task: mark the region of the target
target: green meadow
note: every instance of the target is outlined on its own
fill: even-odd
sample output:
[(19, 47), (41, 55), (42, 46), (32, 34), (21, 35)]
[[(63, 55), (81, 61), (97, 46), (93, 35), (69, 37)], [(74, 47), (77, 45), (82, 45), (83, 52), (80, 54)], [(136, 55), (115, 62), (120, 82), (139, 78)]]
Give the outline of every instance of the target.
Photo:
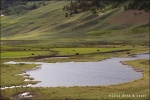
[[(110, 58), (119, 57), (130, 57), (137, 54), (149, 53), (149, 23), (138, 22), (135, 24), (130, 22), (122, 23), (117, 23), (117, 21), (121, 19), (121, 21), (125, 19), (124, 16), (117, 20), (113, 19), (125, 12), (122, 7), (129, 1), (124, 2), (119, 8), (111, 9), (110, 8), (111, 5), (106, 5), (106, 12), (98, 12), (95, 16), (89, 11), (83, 12), (78, 14), (74, 14), (70, 17), (65, 18), (65, 13), (62, 9), (64, 5), (70, 3), (70, 1), (65, 0), (63, 1), (45, 1), (46, 6), (42, 6), (36, 9), (21, 13), (8, 16), (1, 17), (1, 46), (0, 50), (1, 60), (1, 82), (0, 87), (13, 86), (23, 85), (30, 84), (34, 84), (38, 82), (34, 81), (30, 81), (26, 82), (24, 77), (15, 74), (21, 74), (28, 70), (34, 69), (39, 65), (31, 64), (16, 64), (12, 65), (4, 64), (4, 62), (12, 61), (35, 62), (48, 62), (52, 63), (59, 62), (94, 62), (99, 61)], [(143, 100), (149, 100), (149, 61), (146, 59), (138, 59), (140, 60), (122, 62), (123, 64), (127, 64), (135, 68), (142, 69), (143, 71), (143, 78), (130, 82), (121, 84), (106, 86), (89, 86), (81, 87), (77, 86), (73, 87), (58, 87), (54, 88), (46, 87), (48, 88), (40, 87), (19, 87), (1, 90), (1, 100), (16, 100), (15, 98), (19, 93), (29, 92), (34, 96), (26, 100), (50, 100), (54, 100), (58, 99), (67, 100), (75, 100), (73, 99), (84, 100), (88, 99), (99, 100), (101, 99), (132, 100), (138, 99)], [(39, 2), (28, 2), (27, 7), (33, 4)], [(134, 95), (136, 96), (132, 98), (126, 96)], [(15, 10), (18, 9), (22, 6), (16, 6)], [(142, 17), (141, 21), (144, 20), (148, 17)], [(135, 16), (130, 20), (136, 20)], [(63, 57), (56, 59), (51, 57)], [(27, 77), (30, 79), (34, 79), (33, 77)], [(126, 97), (118, 97), (124, 95)], [(114, 96), (116, 93), (117, 97)], [(143, 13), (147, 16), (147, 14)]]
[(38, 51), (15, 51), (13, 52), (5, 52), (1, 53), (2, 58), (3, 57), (5, 57), (9, 58), (7, 57), (11, 58), (20, 57), (24, 57), (37, 56), (41, 54), (43, 55), (47, 55), (51, 53), (47, 51), (48, 52)]

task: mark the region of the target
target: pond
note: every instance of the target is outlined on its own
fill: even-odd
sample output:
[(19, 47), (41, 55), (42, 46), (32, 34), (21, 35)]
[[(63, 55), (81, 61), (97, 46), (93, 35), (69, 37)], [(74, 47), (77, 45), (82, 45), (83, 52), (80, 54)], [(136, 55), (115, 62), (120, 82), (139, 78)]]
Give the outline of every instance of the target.
[(30, 64), (32, 63), (39, 64), (41, 68), (34, 70), (30, 70), (26, 71), (26, 74), (28, 74), (36, 80), (41, 82), (38, 83), (34, 85), (31, 86), (36, 87), (54, 87), (63, 86), (67, 87), (74, 86), (102, 86), (118, 84), (129, 82), (142, 78), (143, 76), (142, 72), (137, 72), (130, 66), (121, 64), (120, 61), (134, 60), (144, 58), (149, 58), (149, 54), (139, 54), (141, 55), (136, 55), (130, 58), (112, 58), (96, 62), (69, 62), (59, 63), (61, 62), (54, 63), (34, 62), (7, 62), (7, 64), (12, 64), (23, 63)]

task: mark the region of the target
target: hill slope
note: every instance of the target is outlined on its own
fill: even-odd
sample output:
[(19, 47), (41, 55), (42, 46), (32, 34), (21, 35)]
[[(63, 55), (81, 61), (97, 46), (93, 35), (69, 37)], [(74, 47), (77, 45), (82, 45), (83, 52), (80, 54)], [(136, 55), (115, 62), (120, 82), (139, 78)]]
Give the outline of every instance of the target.
[(98, 14), (94, 15), (90, 11), (82, 12), (84, 13), (75, 14), (71, 17), (65, 17), (65, 12), (62, 11), (63, 6), (69, 3), (69, 1), (58, 1), (54, 2), (50, 2), (45, 6), (39, 8), (28, 12), (23, 14), (17, 15), (7, 16), (1, 17), (1, 39), (4, 40), (47, 40), (52, 44), (58, 44), (67, 43), (71, 45), (75, 43), (78, 44), (90, 44), (111, 43), (115, 43), (144, 44), (148, 43), (149, 29), (149, 18), (148, 13), (144, 11), (130, 10), (124, 11), (124, 6), (120, 6), (120, 7), (112, 10), (108, 10), (108, 11), (104, 13), (100, 12)]

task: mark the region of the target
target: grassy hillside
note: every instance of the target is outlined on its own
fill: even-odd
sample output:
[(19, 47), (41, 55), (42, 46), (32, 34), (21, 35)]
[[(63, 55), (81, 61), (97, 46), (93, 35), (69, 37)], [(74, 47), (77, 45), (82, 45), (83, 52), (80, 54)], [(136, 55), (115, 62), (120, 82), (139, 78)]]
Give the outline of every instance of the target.
[[(147, 44), (148, 42), (148, 36), (149, 28), (148, 21), (149, 23), (148, 13), (147, 13), (143, 11), (135, 11), (139, 14), (135, 15), (134, 16), (135, 9), (134, 11), (130, 10), (126, 11), (123, 10), (125, 2), (121, 7), (111, 10), (106, 11), (105, 13), (99, 12), (98, 14), (94, 15), (93, 15), (91, 11), (87, 11), (82, 13), (76, 14), (75, 14), (71, 17), (65, 17), (65, 13), (62, 9), (64, 5), (68, 4), (71, 1), (57, 1), (55, 2), (51, 1), (46, 5), (34, 10), (32, 10), (23, 14), (17, 15), (7, 16), (1, 17), (1, 39), (4, 40), (48, 40), (46, 43), (49, 45), (60, 45), (64, 44), (68, 45), (79, 44), (86, 45), (91, 44), (93, 45), (105, 43), (112, 43), (139, 44)], [(125, 14), (130, 19), (125, 22), (121, 22), (123, 21), (125, 17), (124, 18)], [(131, 22), (134, 20), (142, 20), (140, 21), (135, 23)]]
[[(22, 64), (10, 65), (2, 64), (7, 61), (40, 62), (81, 62), (98, 61), (103, 60), (108, 58), (119, 57), (128, 57), (135, 54), (144, 53), (149, 53), (149, 12), (142, 10), (137, 10), (135, 7), (135, 10), (127, 9), (129, 10), (124, 10), (124, 6), (128, 4), (128, 0), (118, 7), (110, 10), (111, 5), (107, 5), (104, 13), (99, 11), (95, 14), (88, 10), (78, 14), (74, 14), (70, 17), (65, 17), (66, 11), (63, 11), (63, 6), (71, 2), (70, 0), (54, 1), (45, 1), (46, 6), (42, 6), (36, 9), (28, 10), (24, 12), (22, 7), (28, 8), (35, 3), (39, 3), (39, 1), (34, 1), (30, 0), (33, 2), (28, 2), (28, 4), (23, 6), (14, 6), (14, 8), (18, 10), (23, 12), (17, 14), (16, 11), (12, 12), (14, 14), (10, 15), (1, 16), (1, 46), (0, 50), (1, 60), (1, 87), (16, 85), (21, 85), (31, 83), (37, 83), (32, 81), (26, 82), (23, 80), (26, 78), (19, 76), (15, 76), (16, 73), (20, 74), (28, 69), (32, 69), (36, 65), (26, 65)], [(24, 99), (61, 99), (67, 100), (82, 99), (138, 99), (149, 100), (149, 87), (148, 82), (149, 78), (148, 74), (149, 74), (148, 67), (149, 63), (147, 59), (139, 59), (141, 60), (123, 62), (124, 64), (128, 64), (134, 66), (134, 68), (139, 68), (143, 70), (144, 77), (142, 79), (127, 83), (115, 85), (108, 86), (74, 87), (43, 88), (41, 87), (34, 88), (30, 87), (26, 88), (24, 87), (20, 87), (12, 88), (4, 90), (0, 90), (1, 94), (0, 99), (8, 100), (21, 99), (16, 97), (21, 93), (30, 92), (33, 96), (33, 98), (21, 98)], [(137, 94), (135, 98), (125, 97), (126, 98), (114, 97), (116, 98), (111, 97), (111, 94), (118, 94), (122, 95)], [(143, 97), (137, 97), (141, 95), (140, 94), (145, 96)], [(8, 71), (12, 71), (9, 74)]]

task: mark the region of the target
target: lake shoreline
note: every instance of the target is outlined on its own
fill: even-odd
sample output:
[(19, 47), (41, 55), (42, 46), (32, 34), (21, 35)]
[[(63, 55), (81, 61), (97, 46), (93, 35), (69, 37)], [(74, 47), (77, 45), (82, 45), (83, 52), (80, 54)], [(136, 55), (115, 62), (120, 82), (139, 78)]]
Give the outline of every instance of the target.
[[(141, 99), (143, 99), (148, 100), (149, 94), (146, 90), (144, 90), (149, 88), (149, 85), (147, 84), (149, 79), (148, 74), (149, 76), (147, 69), (143, 71), (144, 75), (141, 79), (140, 79), (130, 82), (119, 84), (112, 85), (106, 86), (83, 86), (65, 87), (19, 87), (1, 90), (0, 91), (2, 91), (2, 95), (6, 95), (4, 94), (7, 90), (7, 92), (12, 91), (9, 97), (13, 97), (20, 93), (29, 92), (33, 94), (33, 97), (31, 98), (38, 99), (42, 96), (42, 98), (44, 94), (46, 96), (42, 99), (46, 98), (45, 99), (49, 98), (50, 93), (53, 96), (50, 98), (61, 99), (59, 98), (64, 99), (62, 98), (66, 99), (61, 95), (66, 95), (66, 97), (74, 98), (75, 99), (84, 98), (82, 99), (88, 98), (92, 99), (96, 98), (99, 99), (103, 98), (110, 99), (114, 99), (113, 97), (109, 97), (109, 94), (115, 95), (122, 95), (122, 94), (126, 95), (135, 94), (136, 96), (137, 92), (135, 91), (141, 91), (141, 89), (145, 91), (139, 92), (137, 93), (140, 95), (146, 95), (145, 97), (141, 97)], [(79, 98), (78, 97), (78, 95), (76, 98), (75, 94), (79, 94), (82, 93), (87, 96), (85, 97), (81, 94)], [(127, 65), (138, 67), (137, 65), (131, 63), (127, 63)], [(118, 97), (118, 99), (129, 99), (131, 98), (127, 97), (122, 98)], [(86, 91), (90, 91), (92, 90), (94, 92), (91, 94), (89, 92), (87, 93), (84, 92)], [(141, 60), (136, 60), (134, 61), (130, 61), (133, 62), (141, 62)], [(145, 68), (143, 64), (138, 66), (142, 67), (140, 68)], [(106, 91), (108, 95), (104, 95), (104, 94)], [(57, 97), (53, 97), (54, 93)], [(56, 94), (60, 91), (61, 94)], [(140, 99), (137, 97), (133, 98), (136, 99)], [(97, 94), (98, 91), (99, 96), (95, 95)], [(124, 91), (125, 88), (126, 90), (126, 92), (122, 92)], [(94, 96), (93, 97), (89, 97), (90, 95)], [(129, 92), (130, 94), (126, 93)], [(144, 61), (143, 59), (142, 62)], [(75, 92), (70, 92), (73, 91)], [(17, 92), (16, 90), (17, 88)], [(64, 91), (65, 89), (65, 93)], [(114, 93), (115, 90), (115, 94)], [(73, 93), (74, 95), (72, 95)], [(131, 99), (133, 99), (132, 97)], [(148, 68), (148, 65), (147, 66)], [(141, 85), (142, 84), (144, 85)]]
[[(25, 72), (36, 70), (38, 69), (41, 68), (41, 64), (38, 64), (35, 68), (31, 68), (32, 69), (26, 70)], [(143, 75), (143, 70), (135, 67), (131, 66), (136, 72), (142, 72)], [(126, 61), (120, 61), (120, 63), (124, 65), (124, 64), (127, 65), (127, 64), (125, 63)], [(18, 62), (18, 64), (25, 64), (25, 62)], [(32, 81), (36, 81), (38, 84), (40, 81), (37, 81), (33, 78), (33, 80)], [(36, 62), (29, 62), (29, 63), (33, 63), (36, 64)], [(111, 84), (111, 85), (118, 85), (118, 84)], [(124, 83), (119, 83), (119, 84), (124, 84)], [(74, 86), (69, 86), (69, 87), (74, 87)], [(136, 57), (134, 55), (132, 57)], [(106, 85), (106, 86), (110, 86), (110, 85)], [(61, 86), (57, 86), (57, 87), (61, 87)], [(112, 59), (112, 58), (109, 58), (109, 59)], [(125, 82), (125, 83), (128, 83), (128, 82)], [(100, 85), (100, 86), (103, 86), (103, 85)], [(65, 86), (65, 87), (68, 87), (68, 86)], [(83, 86), (83, 87), (86, 87), (86, 86)], [(138, 81), (139, 79), (137, 79)], [(97, 84), (96, 86), (98, 86)], [(64, 87), (63, 85), (62, 87)], [(146, 53), (147, 54), (147, 53)], [(98, 61), (99, 62), (99, 61)], [(95, 85), (94, 85), (95, 86)], [(105, 85), (104, 85), (105, 86)], [(51, 87), (51, 86), (50, 87)], [(79, 86), (80, 87), (80, 86)], [(82, 87), (82, 86), (81, 86)]]

